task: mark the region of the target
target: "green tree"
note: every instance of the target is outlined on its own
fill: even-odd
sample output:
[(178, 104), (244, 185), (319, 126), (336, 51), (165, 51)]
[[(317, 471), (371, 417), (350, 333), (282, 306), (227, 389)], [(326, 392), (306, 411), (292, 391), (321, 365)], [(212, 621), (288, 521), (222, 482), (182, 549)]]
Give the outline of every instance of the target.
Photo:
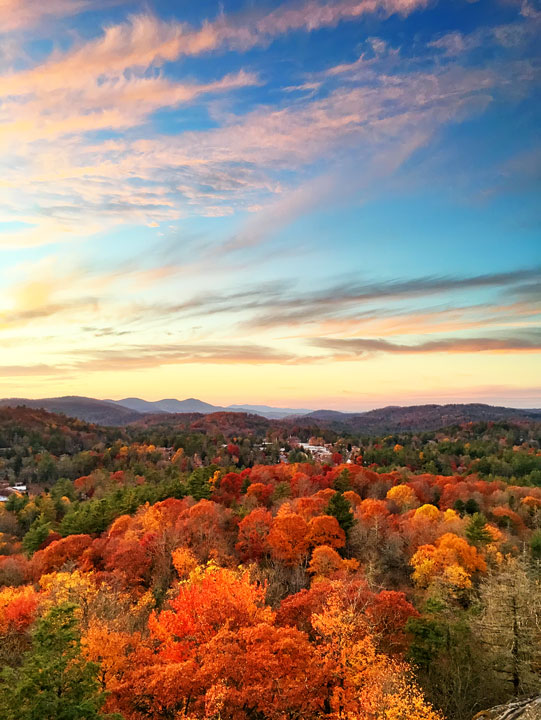
[(35, 519), (22, 541), (22, 545), (24, 550), (28, 555), (32, 555), (38, 549), (48, 536), (51, 528), (51, 523), (47, 521), (41, 514), (39, 517)]
[(48, 453), (43, 453), (37, 465), (37, 476), (38, 482), (46, 484), (54, 482), (57, 478), (57, 471), (56, 464), (52, 456)]
[(327, 514), (331, 515), (335, 517), (348, 538), (355, 521), (352, 510), (351, 505), (341, 492), (336, 492), (330, 500), (326, 510)]
[(474, 545), (479, 546), (488, 544), (492, 539), (491, 533), (486, 526), (486, 518), (483, 514), (476, 512), (478, 513), (473, 514), (466, 528), (465, 533), (469, 542)]
[(76, 604), (66, 603), (50, 610), (37, 624), (33, 634), (32, 648), (25, 653), (21, 667), (17, 669), (7, 668), (2, 672), (0, 688), (0, 716), (5, 720), (101, 720), (109, 716), (99, 713), (105, 699), (100, 689), (97, 677), (98, 665), (85, 661), (81, 652), (80, 633), (75, 615)]
[(466, 501), (464, 508), (466, 513), (472, 515), (480, 512), (480, 507), (478, 503), (474, 498), (471, 498)]
[(186, 492), (196, 500), (209, 499), (212, 493), (212, 488), (209, 480), (217, 469), (219, 469), (217, 465), (211, 465), (209, 466), (195, 469), (190, 475), (186, 484)]
[(336, 479), (334, 483), (334, 488), (341, 493), (348, 491), (352, 489), (350, 475), (349, 471), (346, 467)]

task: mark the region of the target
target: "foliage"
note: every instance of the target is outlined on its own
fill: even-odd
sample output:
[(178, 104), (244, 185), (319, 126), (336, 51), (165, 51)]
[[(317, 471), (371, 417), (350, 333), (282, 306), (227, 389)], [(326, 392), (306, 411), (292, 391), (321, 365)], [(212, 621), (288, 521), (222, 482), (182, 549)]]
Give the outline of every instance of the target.
[[(24, 408), (0, 418), (1, 463), (8, 481), (28, 486), (12, 492), (0, 509), (0, 667), (4, 667), (1, 714), (9, 720), (20, 707), (20, 717), (96, 718), (115, 711), (124, 719), (277, 720), (312, 717), (322, 720), (416, 720), (426, 719), (469, 720), (478, 710), (532, 689), (539, 681), (539, 564), (541, 557), (541, 427), (535, 423), (463, 424), (442, 431), (366, 437), (290, 420), (281, 422), (224, 413), (179, 418), (172, 423), (158, 417), (138, 426), (106, 430)], [(326, 447), (324, 462), (313, 458), (299, 443)]]

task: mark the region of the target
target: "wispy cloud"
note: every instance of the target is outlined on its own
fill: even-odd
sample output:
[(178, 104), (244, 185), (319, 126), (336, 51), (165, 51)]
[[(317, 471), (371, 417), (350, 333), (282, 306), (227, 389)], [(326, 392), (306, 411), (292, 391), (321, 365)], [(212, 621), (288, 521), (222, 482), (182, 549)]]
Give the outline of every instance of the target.
[[(376, 185), (433, 138), (440, 127), (484, 108), (499, 94), (516, 93), (535, 81), (530, 63), (513, 56), (509, 62), (484, 62), (476, 65), (434, 61), (428, 70), (415, 58), (406, 58), (377, 38), (369, 38), (370, 56), (333, 66), (308, 83), (311, 92), (292, 104), (258, 106), (245, 113), (218, 115), (208, 128), (165, 136), (149, 131), (148, 122), (157, 111), (249, 89), (263, 81), (253, 70), (242, 69), (206, 82), (182, 81), (168, 73), (168, 66), (183, 56), (233, 49), (241, 52), (293, 31), (308, 32), (374, 14), (384, 17), (394, 13), (405, 15), (427, 7), (425, 0), (339, 0), (335, 2), (284, 3), (271, 11), (258, 9), (236, 14), (223, 14), (196, 27), (146, 14), (133, 15), (124, 22), (109, 25), (96, 38), (54, 52), (37, 66), (0, 75), (0, 145), (6, 170), (0, 184), (0, 200), (6, 219), (26, 224), (19, 231), (0, 232), (0, 248), (31, 247), (81, 239), (128, 222), (154, 226), (190, 215), (222, 217), (259, 207), (263, 208), (224, 244), (222, 252), (257, 244), (308, 211), (322, 200), (337, 202), (346, 187), (352, 196)], [(115, 133), (130, 130), (129, 135), (117, 140)], [(440, 44), (427, 50), (438, 55)], [(355, 156), (355, 172), (347, 169)]]
[(74, 365), (79, 371), (117, 371), (160, 367), (166, 365), (197, 364), (294, 364), (300, 361), (307, 362), (307, 357), (299, 357), (292, 353), (254, 344), (205, 343), (205, 342), (194, 344), (152, 345), (130, 346), (118, 351), (110, 349), (80, 353), (88, 355), (87, 359), (79, 361), (75, 360)]
[(0, 366), (0, 378), (30, 377), (37, 376), (37, 377), (56, 376), (60, 375), (64, 373), (64, 369), (57, 366), (42, 364), (36, 364), (34, 365), (22, 365)]
[[(115, 378), (158, 367), (160, 377), (173, 378), (177, 365), (190, 377), (201, 365), (213, 377), (242, 365), (242, 373), (288, 373), (287, 383), (305, 371), (335, 387), (331, 363), (376, 360), (374, 365), (408, 366), (415, 356), (453, 354), (453, 364), (493, 364), (498, 354), (515, 353), (526, 368), (529, 352), (538, 352), (539, 271), (529, 254), (516, 252), (517, 262), (533, 266), (504, 273), (491, 270), (510, 266), (508, 259), (484, 252), (482, 272), (475, 256), (447, 273), (423, 254), (415, 274), (391, 257), (377, 260), (379, 231), (370, 227), (369, 214), (384, 193), (389, 218), (406, 195), (394, 196), (415, 172), (424, 183), (454, 187), (455, 177), (438, 175), (436, 158), (455, 153), (455, 137), (466, 133), (496, 106), (518, 114), (537, 83), (533, 46), (538, 17), (527, 1), (503, 12), (509, 22), (496, 26), (463, 8), (449, 10), (449, 33), (429, 37), (436, 4), (427, 0), (297, 0), (272, 4), (250, 3), (239, 11), (183, 22), (181, 5), (128, 15), (138, 5), (86, 0), (0, 0), (3, 16), (0, 82), (0, 254), (0, 283), (1, 377), (28, 378), (27, 386), (46, 382), (51, 368), (81, 379), (96, 371)], [(534, 152), (516, 138), (512, 156), (498, 157), (491, 166), (485, 203), (497, 192), (519, 197), (531, 191), (537, 178)], [(351, 260), (344, 261), (348, 225), (327, 268), (324, 258), (334, 253), (333, 237), (343, 229), (339, 210), (348, 208), (366, 232), (366, 254), (352, 245)], [(303, 233), (304, 219), (323, 210), (337, 222), (326, 242)], [(298, 41), (302, 33), (302, 45), (332, 44), (332, 52), (301, 68)], [(399, 241), (414, 243), (415, 218)], [(42, 339), (38, 361), (30, 366), (25, 359)], [(464, 173), (476, 177), (476, 163), (468, 159)], [(415, 12), (428, 11), (415, 34)], [(436, 242), (441, 226), (428, 213)], [(459, 28), (452, 21), (464, 11), (466, 20)], [(98, 15), (104, 4), (116, 10)], [(359, 23), (355, 34), (345, 23)]]
[[(341, 313), (377, 301), (394, 301), (428, 297), (445, 293), (455, 293), (467, 290), (493, 288), (504, 290), (510, 295), (517, 286), (520, 294), (522, 282), (541, 278), (541, 268), (530, 268), (504, 273), (490, 273), (482, 275), (466, 277), (454, 276), (424, 277), (390, 280), (382, 282), (356, 281), (348, 280), (325, 289), (310, 293), (293, 293), (274, 302), (270, 297), (266, 304), (267, 312), (256, 314), (246, 323), (253, 328), (269, 328), (303, 323), (320, 322), (323, 318), (336, 317)], [(253, 295), (261, 308), (265, 303), (264, 297)], [(228, 307), (231, 312), (231, 305), (224, 299), (223, 307)]]
[(396, 353), (400, 354), (437, 353), (517, 352), (526, 351), (541, 351), (541, 329), (531, 329), (527, 331), (519, 331), (499, 337), (450, 337), (431, 340), (413, 344), (400, 344), (381, 339), (363, 338), (319, 338), (311, 342), (316, 347), (335, 352), (334, 360), (355, 359), (366, 357), (374, 353)]
[(44, 3), (37, 0), (0, 0), (0, 34), (3, 34), (39, 25), (43, 20), (60, 17), (76, 15), (85, 10), (97, 5), (96, 0), (48, 0)]

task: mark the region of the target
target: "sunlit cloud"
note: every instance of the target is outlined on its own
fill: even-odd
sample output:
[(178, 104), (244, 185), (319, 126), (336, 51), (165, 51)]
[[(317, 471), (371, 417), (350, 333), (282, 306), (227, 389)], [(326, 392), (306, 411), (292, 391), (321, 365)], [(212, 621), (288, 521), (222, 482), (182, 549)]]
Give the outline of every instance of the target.
[[(312, 0), (228, 7), (209, 17), (194, 7), (187, 22), (179, 5), (133, 14), (134, 6), (116, 2), (1, 0), (0, 93), (0, 381), (38, 395), (41, 383), (80, 393), (77, 383), (103, 383), (114, 391), (123, 382), (128, 395), (156, 374), (168, 394), (182, 382), (215, 392), (242, 387), (256, 400), (268, 382), (276, 393), (344, 397), (343, 384), (359, 395), (360, 375), (373, 387), (389, 382), (389, 392), (399, 394), (422, 364), (424, 389), (448, 388), (450, 398), (462, 388), (508, 388), (502, 378), (516, 368), (523, 387), (533, 387), (538, 340), (540, 269), (530, 239), (536, 213), (519, 205), (538, 183), (535, 143), (521, 142), (521, 132), (532, 125), (531, 108), (537, 82), (534, 46), (540, 18), (529, 2), (507, 6), (499, 25), (472, 15), (465, 23), (452, 23), (469, 9), (451, 7), (445, 33), (433, 20), (438, 4), (424, 0)], [(458, 219), (449, 221), (458, 241), (471, 230), (465, 206), (489, 204), (471, 239), (472, 253), (455, 265), (447, 246), (453, 243), (434, 199), (437, 185), (442, 207), (452, 202)], [(523, 114), (507, 152), (475, 151), (499, 129), (484, 123), (500, 109)], [(438, 157), (451, 157), (465, 136), (464, 166), (443, 174), (436, 169)], [(495, 232), (490, 216), (505, 210), (507, 242), (515, 248), (513, 263)], [(476, 178), (478, 162), (484, 183), (465, 199), (455, 197), (462, 174)], [(382, 258), (380, 248), (394, 234), (394, 253)], [(378, 201), (384, 204), (389, 226), (373, 213)], [(433, 247), (417, 242), (429, 225)], [(400, 212), (405, 219), (399, 231), (390, 222)], [(437, 261), (439, 249), (450, 265)]]
[(197, 344), (134, 346), (118, 351), (109, 349), (90, 353), (89, 359), (74, 363), (76, 368), (83, 371), (119, 371), (159, 367), (164, 365), (199, 364), (287, 364), (301, 361), (306, 362), (308, 358), (299, 358), (294, 354), (259, 345), (249, 344), (214, 344), (201, 342)]
[(0, 0), (0, 34), (6, 34), (10, 32), (37, 26), (41, 21), (52, 18), (75, 15), (98, 4), (95, 0), (48, 0), (44, 3), (37, 0)]
[(64, 370), (60, 367), (41, 364), (34, 365), (23, 365), (19, 366), (15, 365), (11, 366), (0, 366), (0, 377), (6, 378), (27, 377), (31, 377), (35, 376), (39, 377), (46, 376), (56, 376), (63, 374)]
[(413, 344), (395, 343), (380, 339), (366, 338), (322, 338), (312, 341), (313, 346), (336, 352), (335, 360), (343, 360), (349, 357), (359, 358), (377, 352), (402, 354), (433, 353), (441, 352), (450, 353), (507, 352), (536, 351), (541, 353), (541, 331), (537, 328), (526, 331), (517, 331), (503, 336), (493, 337), (449, 337), (430, 340)]

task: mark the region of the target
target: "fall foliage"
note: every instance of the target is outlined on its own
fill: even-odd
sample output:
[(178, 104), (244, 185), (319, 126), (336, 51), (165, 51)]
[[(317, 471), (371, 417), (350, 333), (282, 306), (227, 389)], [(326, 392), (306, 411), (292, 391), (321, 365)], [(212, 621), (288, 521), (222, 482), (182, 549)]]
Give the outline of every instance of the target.
[[(262, 443), (227, 424), (231, 418), (218, 417), (201, 433), (180, 428), (177, 435), (161, 439), (153, 426), (116, 439), (97, 429), (65, 427), (75, 452), (56, 458), (54, 434), (43, 431), (41, 452), (27, 454), (51, 484), (48, 490), (37, 482), (25, 493), (12, 493), (0, 508), (0, 662), (4, 670), (0, 687), (1, 709), (37, 688), (52, 700), (58, 685), (67, 682), (66, 717), (214, 720), (279, 720), (304, 717), (337, 720), (470, 720), (473, 708), (493, 704), (534, 687), (539, 675), (539, 559), (541, 555), (541, 485), (531, 480), (539, 440), (533, 429), (524, 448), (513, 439), (507, 456), (502, 449), (503, 429), (467, 427), (425, 439), (403, 434), (364, 441), (337, 439), (328, 463), (316, 462), (294, 451), (278, 462), (275, 437)], [(523, 476), (504, 479), (475, 471), (491, 448), (514, 464), (524, 455)], [(440, 472), (428, 472), (424, 461), (439, 445)], [(30, 699), (22, 710), (33, 720), (43, 707)], [(46, 685), (38, 663), (50, 668), (50, 683)], [(50, 649), (44, 641), (44, 627), (56, 639)], [(505, 618), (498, 613), (499, 595), (508, 608)], [(476, 452), (469, 464), (464, 452)]]

